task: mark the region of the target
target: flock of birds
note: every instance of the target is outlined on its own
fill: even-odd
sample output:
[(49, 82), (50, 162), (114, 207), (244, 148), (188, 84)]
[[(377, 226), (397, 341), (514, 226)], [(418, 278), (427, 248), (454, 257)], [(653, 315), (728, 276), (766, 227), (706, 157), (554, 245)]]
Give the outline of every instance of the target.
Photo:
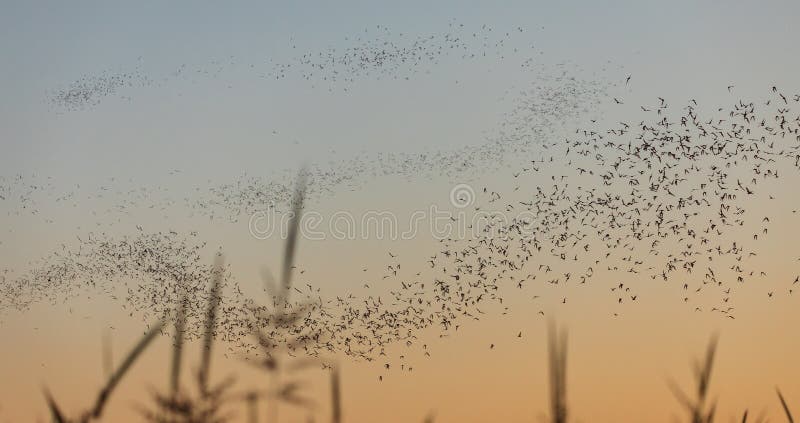
[[(338, 352), (371, 361), (385, 354), (392, 344), (416, 345), (422, 331), (438, 328), (444, 334), (497, 308), (507, 313), (504, 297), (513, 289), (568, 287), (592, 283), (602, 273), (617, 307), (639, 300), (640, 280), (671, 282), (693, 310), (717, 313), (733, 319), (736, 311), (731, 299), (741, 284), (768, 279), (770, 274), (755, 265), (760, 243), (768, 235), (779, 177), (792, 178), (800, 168), (800, 97), (772, 87), (767, 101), (737, 101), (730, 107), (706, 111), (693, 99), (677, 111), (662, 97), (650, 104), (631, 108), (620, 97), (608, 102), (642, 118), (610, 125), (597, 120), (557, 141), (559, 122), (581, 117), (601, 103), (611, 85), (577, 78), (564, 71), (520, 94), (516, 108), (508, 114), (496, 136), (481, 145), (413, 154), (375, 154), (309, 168), (307, 196), (335, 195), (340, 189), (357, 187), (379, 176), (401, 176), (413, 179), (428, 175), (454, 177), (505, 169), (513, 156), (520, 165), (504, 188), (481, 187), (470, 212), (499, 211), (473, 230), (473, 236), (445, 238), (424, 263), (403, 263), (392, 253), (379, 284), (392, 287), (388, 295), (327, 294), (311, 283), (293, 286), (292, 320), (266, 313), (270, 308), (245, 295), (229, 272), (224, 280), (218, 335), (239, 350), (249, 351), (257, 347), (252, 336), (255, 327), (292, 353)], [(20, 275), (4, 270), (0, 277), (0, 311), (25, 311), (38, 301), (62, 302), (87, 293), (117, 300), (132, 315), (148, 320), (173, 313), (182, 298), (189, 298), (187, 335), (199, 335), (212, 267), (201, 259), (207, 247), (195, 232), (185, 236), (173, 231), (148, 233), (139, 227), (134, 235), (118, 237), (96, 232), (78, 236), (77, 246), (64, 246), (33, 264), (31, 271)], [(342, 51), (331, 49), (272, 66), (263, 76), (280, 79), (292, 72), (307, 80), (350, 83), (369, 77), (409, 78), (424, 65), (448, 59), (502, 59), (516, 49), (509, 41), (521, 28), (505, 32), (485, 26), (472, 31), (454, 22), (447, 33), (407, 38), (380, 27), (352, 40), (353, 46)], [(231, 220), (263, 210), (265, 204), (288, 204), (294, 190), (289, 172), (276, 178), (245, 176), (232, 183), (198, 189), (181, 200), (166, 197), (153, 208), (177, 206), (210, 217), (224, 216)], [(37, 214), (43, 197), (79, 207), (84, 199), (79, 188), (59, 193), (52, 180), (17, 177), (0, 179), (0, 205), (9, 214)], [(122, 87), (152, 85), (157, 80), (138, 72), (85, 77), (51, 96), (53, 104), (78, 110), (119, 92)], [(122, 197), (105, 215), (127, 215), (127, 208), (152, 200), (154, 191), (146, 188), (119, 189), (110, 184), (97, 197)], [(221, 73), (224, 63), (215, 61), (215, 70), (197, 69), (194, 73)], [(796, 277), (784, 290), (790, 296), (800, 278)], [(192, 74), (184, 64), (174, 76)], [(413, 367), (403, 362), (402, 370), (413, 371)], [(567, 304), (566, 294), (557, 300)]]
[(293, 66), (299, 67), (302, 77), (309, 81), (327, 81), (333, 83), (341, 81), (353, 83), (362, 78), (376, 78), (409, 79), (423, 68), (419, 65), (436, 64), (449, 58), (465, 60), (487, 59), (494, 63), (504, 60), (506, 55), (519, 53), (520, 46), (514, 47), (511, 42), (513, 34), (525, 32), (523, 28), (519, 27), (503, 32), (495, 31), (491, 26), (484, 24), (479, 28), (470, 29), (462, 23), (450, 22), (447, 32), (418, 35), (410, 39), (403, 33), (395, 34), (387, 26), (377, 25), (370, 34), (370, 29), (365, 29), (363, 34), (344, 40), (354, 45), (341, 51), (335, 48), (330, 48), (315, 54), (307, 53), (298, 58), (295, 63), (280, 64), (276, 66), (275, 78), (285, 78)]
[[(792, 295), (800, 280), (798, 275), (781, 283), (757, 265), (760, 242), (768, 237), (771, 220), (781, 205), (779, 177), (792, 178), (800, 168), (800, 114), (791, 110), (800, 100), (800, 95), (787, 95), (772, 87), (771, 97), (763, 103), (738, 101), (730, 108), (703, 115), (696, 100), (692, 100), (675, 115), (666, 99), (660, 98), (651, 106), (638, 106), (643, 115), (641, 121), (623, 122), (604, 130), (597, 124), (589, 129), (580, 129), (563, 143), (551, 143), (544, 154), (512, 174), (517, 187), (509, 194), (483, 188), (483, 203), (475, 209), (491, 207), (504, 213), (482, 223), (473, 240), (444, 239), (442, 250), (430, 259), (430, 267), (442, 270), (437, 283), (440, 298), (449, 298), (455, 312), (441, 322), (449, 327), (457, 315), (470, 314), (482, 302), (493, 299), (502, 304), (502, 285), (566, 286), (587, 284), (599, 274), (608, 282), (614, 303), (621, 305), (638, 300), (639, 279), (673, 282), (681, 292), (680, 298), (696, 311), (711, 311), (735, 320), (735, 308), (731, 302), (732, 295), (746, 282), (764, 282), (767, 299), (781, 293)], [(471, 283), (458, 284), (464, 278)], [(624, 101), (614, 98), (616, 105)]]

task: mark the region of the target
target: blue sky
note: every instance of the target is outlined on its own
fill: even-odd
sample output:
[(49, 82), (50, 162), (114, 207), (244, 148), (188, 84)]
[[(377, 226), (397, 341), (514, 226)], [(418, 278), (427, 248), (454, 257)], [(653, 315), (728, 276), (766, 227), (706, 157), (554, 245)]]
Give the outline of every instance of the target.
[[(303, 161), (344, 160), (359, 152), (438, 150), (479, 143), (495, 126), (516, 91), (536, 82), (537, 74), (521, 72), (515, 67), (527, 55), (546, 68), (565, 62), (581, 67), (583, 76), (619, 84), (631, 73), (632, 85), (612, 94), (643, 103), (665, 95), (678, 104), (698, 96), (711, 104), (733, 100), (724, 87), (736, 84), (734, 95), (759, 95), (774, 84), (791, 88), (800, 60), (793, 52), (798, 34), (794, 20), (800, 13), (798, 2), (406, 2), (257, 2), (220, 5), (214, 2), (5, 2), (0, 13), (0, 139), (2, 176), (34, 172), (68, 180), (141, 175), (143, 166), (156, 176), (175, 167), (227, 182), (242, 171), (293, 168)], [(521, 51), (516, 60), (464, 63), (454, 60), (426, 64), (411, 84), (365, 78), (348, 85), (349, 92), (311, 84), (296, 75), (279, 81), (259, 77), (277, 62), (290, 62), (301, 54), (351, 47), (358, 36), (368, 39), (380, 33), (376, 25), (389, 28), (394, 39), (440, 34), (460, 23), (473, 30), (488, 24), (497, 34), (525, 28), (514, 40)], [(84, 77), (137, 71), (159, 82), (151, 87), (125, 89), (84, 110), (66, 111), (50, 103), (51, 94)], [(213, 70), (218, 62), (226, 64), (214, 77), (174, 77), (177, 68)]]

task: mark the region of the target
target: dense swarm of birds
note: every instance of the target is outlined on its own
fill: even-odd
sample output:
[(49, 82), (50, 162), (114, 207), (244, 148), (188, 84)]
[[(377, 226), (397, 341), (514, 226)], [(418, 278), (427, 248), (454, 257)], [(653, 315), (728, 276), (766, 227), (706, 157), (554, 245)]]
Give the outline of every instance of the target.
[(72, 82), (65, 87), (47, 93), (48, 102), (59, 109), (69, 111), (77, 111), (96, 106), (101, 103), (104, 98), (111, 96), (122, 96), (124, 90), (148, 87), (152, 86), (156, 82), (138, 66), (131, 71), (121, 72), (109, 70), (99, 74), (85, 75)]
[(78, 237), (78, 246), (74, 250), (62, 245), (61, 249), (39, 260), (39, 264), (29, 273), (12, 280), (4, 280), (3, 287), (4, 295), (0, 303), (0, 309), (12, 308), (23, 311), (38, 302), (49, 302), (53, 304), (65, 302), (81, 294), (96, 295), (120, 300), (123, 308), (133, 307), (131, 312), (143, 303), (149, 303), (154, 307), (151, 311), (156, 315), (168, 315), (186, 290), (194, 291), (203, 302), (202, 294), (211, 274), (211, 266), (200, 259), (205, 243), (191, 242), (196, 239), (196, 232), (183, 239), (176, 232), (160, 233), (148, 233), (140, 232), (136, 236), (114, 239), (103, 234), (91, 233), (84, 238)]
[[(621, 122), (603, 130), (596, 121), (591, 129), (579, 129), (562, 142), (551, 140), (526, 151), (531, 159), (513, 175), (517, 186), (511, 191), (482, 189), (473, 211), (494, 208), (505, 212), (483, 220), (472, 236), (442, 239), (439, 250), (424, 264), (409, 266), (392, 254), (381, 283), (394, 284), (388, 296), (349, 294), (329, 297), (311, 284), (293, 287), (294, 300), (285, 304), (289, 314), (276, 315), (268, 313), (276, 303), (263, 305), (242, 294), (231, 275), (226, 276), (218, 336), (247, 351), (257, 348), (251, 336), (257, 326), (273, 344), (285, 347), (292, 353), (340, 352), (370, 361), (386, 353), (387, 346), (398, 343), (414, 345), (420, 331), (439, 326), (443, 333), (458, 329), (464, 319), (478, 319), (497, 304), (504, 310), (503, 299), (509, 288), (587, 284), (601, 271), (627, 278), (673, 282), (691, 308), (735, 318), (735, 308), (729, 301), (741, 283), (766, 279), (769, 274), (751, 264), (759, 252), (759, 241), (769, 234), (770, 216), (752, 216), (747, 206), (774, 200), (769, 187), (785, 174), (800, 169), (800, 116), (790, 108), (800, 102), (799, 95), (786, 95), (775, 88), (766, 103), (741, 101), (705, 116), (693, 99), (676, 114), (664, 98), (640, 108), (643, 115), (639, 122)], [(114, 240), (95, 236), (81, 240), (78, 249), (56, 252), (23, 278), (2, 279), (1, 309), (24, 309), (37, 300), (61, 301), (79, 292), (80, 284), (91, 292), (112, 296), (146, 319), (171, 313), (182, 297), (192, 304), (202, 304), (212, 267), (201, 263), (202, 242), (170, 232)], [(505, 127), (510, 149), (525, 147), (525, 133), (538, 140), (523, 111), (531, 104), (523, 100)], [(637, 283), (627, 280), (610, 285), (613, 300), (620, 306), (638, 300)], [(187, 326), (187, 336), (199, 325), (200, 313), (190, 307), (186, 315), (197, 324)], [(253, 204), (263, 200), (255, 187), (246, 189)], [(219, 189), (222, 204), (233, 189)], [(313, 171), (308, 175), (310, 187), (319, 182)], [(788, 282), (788, 295), (800, 278)], [(241, 208), (242, 196), (233, 203)], [(293, 191), (282, 187), (288, 197)]]
[[(496, 63), (515, 53), (520, 53), (520, 46), (511, 42), (515, 35), (524, 32), (522, 26), (504, 31), (499, 31), (486, 24), (474, 29), (462, 23), (450, 22), (446, 32), (412, 36), (401, 33), (394, 33), (390, 28), (380, 25), (366, 29), (361, 34), (344, 39), (352, 45), (342, 50), (331, 48), (315, 53), (305, 53), (292, 63), (276, 64), (273, 74), (278, 79), (286, 77), (287, 72), (298, 67), (303, 78), (310, 81), (345, 82), (354, 83), (360, 79), (373, 78), (408, 79), (418, 73), (428, 71), (420, 65), (437, 64), (451, 58), (464, 61), (469, 60), (486, 59)], [(523, 48), (529, 53), (534, 48), (532, 44)]]

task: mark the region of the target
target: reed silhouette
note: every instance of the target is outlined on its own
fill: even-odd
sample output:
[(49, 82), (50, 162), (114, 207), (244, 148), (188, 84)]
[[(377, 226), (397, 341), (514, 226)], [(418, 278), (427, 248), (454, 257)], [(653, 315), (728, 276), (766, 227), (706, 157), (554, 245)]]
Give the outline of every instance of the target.
[(70, 418), (63, 412), (50, 392), (45, 386), (44, 390), (45, 398), (53, 420), (56, 423), (87, 423), (93, 421), (98, 421), (102, 416), (103, 411), (111, 396), (116, 388), (135, 362), (160, 332), (164, 325), (164, 321), (159, 321), (150, 328), (128, 354), (117, 369), (112, 372), (104, 386), (99, 392), (93, 406), (87, 410), (78, 414), (76, 418)]
[(223, 413), (223, 406), (230, 400), (228, 393), (236, 380), (232, 377), (225, 378), (214, 386), (210, 386), (211, 357), (217, 321), (217, 313), (221, 299), (221, 288), (224, 275), (224, 261), (222, 256), (218, 255), (213, 269), (209, 293), (209, 300), (206, 308), (201, 350), (200, 367), (196, 376), (196, 392), (192, 393), (180, 386), (180, 379), (185, 331), (186, 307), (186, 296), (182, 294), (175, 320), (175, 328), (171, 367), (169, 377), (169, 392), (165, 394), (153, 391), (151, 395), (155, 406), (155, 410), (139, 406), (139, 412), (145, 420), (156, 423), (221, 423), (229, 421), (232, 415)]
[(567, 356), (567, 335), (565, 330), (559, 330), (554, 322), (551, 322), (549, 326), (548, 350), (550, 383), (551, 422), (556, 423), (567, 423), (568, 409), (566, 400)]
[(671, 380), (669, 385), (675, 396), (688, 411), (690, 415), (690, 423), (710, 423), (714, 421), (716, 410), (716, 400), (709, 400), (709, 395), (711, 376), (717, 347), (718, 339), (715, 334), (711, 339), (707, 348), (705, 356), (703, 360), (699, 360), (694, 363), (694, 371), (696, 382), (695, 392), (696, 398), (692, 399)]

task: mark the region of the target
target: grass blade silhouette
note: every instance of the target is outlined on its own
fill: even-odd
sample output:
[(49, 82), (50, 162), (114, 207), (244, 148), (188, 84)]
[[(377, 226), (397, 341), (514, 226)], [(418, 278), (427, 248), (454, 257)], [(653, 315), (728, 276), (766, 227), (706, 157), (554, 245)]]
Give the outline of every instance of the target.
[(294, 263), (297, 244), (297, 239), (299, 235), (307, 180), (305, 169), (301, 169), (299, 173), (292, 201), (292, 213), (290, 221), (285, 246), (282, 273), (282, 296), (281, 298), (283, 306), (287, 304), (291, 287), (292, 271)]
[(691, 418), (691, 423), (710, 423), (714, 421), (716, 410), (716, 401), (711, 404), (708, 411), (704, 411), (708, 402), (710, 382), (718, 341), (718, 337), (713, 334), (707, 348), (704, 360), (695, 362), (694, 369), (694, 373), (696, 381), (696, 400), (691, 400), (673, 381), (668, 381), (670, 388), (678, 400), (686, 407), (690, 414)]
[(779, 398), (784, 411), (786, 415), (789, 422), (790, 423), (794, 423), (794, 420), (791, 412), (786, 401), (781, 392), (779, 388), (776, 387), (776, 391)]
[(184, 339), (186, 312), (186, 296), (184, 291), (180, 297), (178, 310), (175, 323), (175, 329), (170, 379), (170, 388), (173, 396), (177, 394), (179, 390), (180, 372), (181, 368), (182, 354)]
[(550, 381), (551, 399), (551, 418), (553, 423), (565, 423), (567, 420), (568, 412), (566, 402), (566, 378), (567, 338), (566, 331), (558, 331), (554, 322), (551, 322), (549, 329), (549, 340), (548, 344), (549, 360)]
[(49, 391), (45, 387), (44, 394), (54, 423), (68, 423)]
[(332, 406), (332, 423), (341, 423), (341, 417), (342, 413), (341, 404), (341, 389), (340, 376), (338, 366), (333, 366), (331, 377)]
[(103, 409), (113, 391), (130, 368), (142, 353), (161, 331), (165, 322), (161, 320), (154, 325), (134, 347), (116, 370), (111, 376), (105, 386), (100, 392), (91, 413), (92, 417), (99, 418), (102, 414)]
[(203, 341), (201, 356), (201, 364), (198, 376), (199, 385), (201, 394), (208, 395), (208, 381), (210, 369), (210, 363), (213, 340), (216, 327), (216, 321), (217, 313), (220, 301), (220, 291), (224, 274), (224, 270), (223, 266), (224, 260), (222, 256), (218, 255), (215, 261), (209, 295), (208, 306), (205, 317)]

